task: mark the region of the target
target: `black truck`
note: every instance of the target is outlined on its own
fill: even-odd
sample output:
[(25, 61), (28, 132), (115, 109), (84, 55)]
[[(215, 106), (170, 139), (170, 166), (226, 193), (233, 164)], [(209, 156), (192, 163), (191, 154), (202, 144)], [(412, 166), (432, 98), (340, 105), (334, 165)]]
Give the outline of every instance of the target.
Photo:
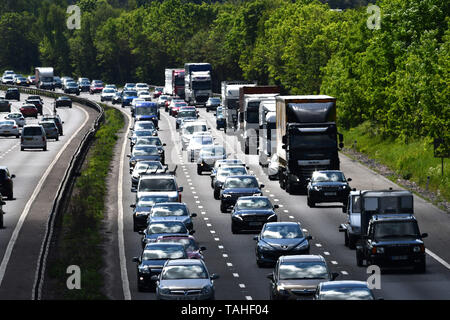
[(338, 134), (336, 123), (336, 99), (332, 97), (323, 95), (311, 95), (307, 96), (276, 96), (276, 114), (277, 154), (279, 158), (279, 172), (278, 172), (280, 187), (290, 193), (306, 190), (307, 179), (311, 178), (313, 171), (328, 170), (339, 170), (340, 164), (338, 150), (343, 147), (342, 134)]

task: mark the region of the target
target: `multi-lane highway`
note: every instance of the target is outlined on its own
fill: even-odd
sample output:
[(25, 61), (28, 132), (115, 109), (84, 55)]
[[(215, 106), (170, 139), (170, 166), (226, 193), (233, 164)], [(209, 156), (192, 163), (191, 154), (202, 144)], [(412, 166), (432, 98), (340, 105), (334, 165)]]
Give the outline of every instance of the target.
[[(230, 213), (220, 213), (219, 200), (214, 200), (209, 174), (197, 175), (195, 163), (189, 162), (185, 152), (181, 151), (180, 135), (175, 129), (175, 119), (161, 109), (161, 115), (159, 135), (162, 141), (166, 143), (166, 162), (171, 169), (178, 164), (177, 183), (184, 188), (182, 200), (187, 203), (191, 211), (199, 214), (194, 220), (195, 236), (201, 246), (208, 247), (204, 255), (209, 271), (220, 275), (220, 279), (216, 280), (216, 299), (230, 299), (245, 300), (269, 298), (269, 281), (265, 276), (273, 270), (269, 268), (258, 268), (255, 261), (255, 247), (254, 234), (232, 234)], [(258, 164), (257, 156), (245, 155), (232, 132), (224, 133), (215, 129), (215, 120), (213, 114), (201, 109), (199, 117), (206, 119), (218, 144), (223, 144), (232, 155), (245, 161), (254, 175), (265, 185), (263, 193), (271, 198), (272, 202), (281, 207), (277, 210), (279, 221), (299, 221), (312, 237), (311, 254), (320, 254), (325, 257), (332, 271), (340, 273), (339, 280), (367, 280), (366, 267), (356, 267), (355, 251), (344, 246), (343, 234), (338, 232), (338, 226), (346, 220), (340, 206), (320, 205), (316, 208), (308, 208), (305, 195), (290, 195), (280, 188), (278, 181), (270, 181), (265, 173)], [(112, 262), (108, 267), (108, 288), (111, 299), (155, 299), (153, 292), (138, 292), (137, 283), (136, 264), (132, 262), (132, 258), (141, 254), (140, 235), (133, 231), (131, 205), (135, 200), (135, 194), (130, 192), (131, 186), (127, 154), (130, 150), (126, 133), (123, 133), (116, 148), (117, 154), (113, 171), (119, 174), (110, 181), (111, 186), (108, 198), (108, 209), (109, 228), (112, 233), (110, 250), (106, 257)], [(402, 270), (384, 272), (381, 277), (381, 290), (375, 290), (376, 296), (386, 299), (450, 299), (450, 251), (448, 247), (450, 231), (450, 216), (415, 195), (415, 212), (421, 231), (430, 234), (425, 240), (427, 251), (427, 272), (423, 274)], [(400, 188), (395, 184), (340, 153), (341, 168), (345, 175), (352, 178), (351, 187), (362, 190), (367, 189), (375, 189)], [(126, 114), (129, 124), (129, 108), (119, 108)], [(99, 96), (82, 95), (82, 96), (99, 101)]]
[[(58, 108), (57, 112), (63, 121), (64, 135), (60, 137), (59, 141), (48, 140), (47, 151), (37, 150), (30, 150), (20, 151), (20, 138), (10, 137), (0, 137), (0, 165), (7, 166), (12, 173), (16, 175), (14, 182), (14, 200), (7, 200), (4, 209), (4, 229), (0, 230), (0, 299), (31, 299), (36, 273), (37, 261), (41, 248), (49, 214), (58, 187), (71, 158), (84, 135), (92, 126), (97, 114), (93, 109), (73, 103), (73, 108)], [(53, 114), (53, 99), (42, 97), (44, 102), (43, 114)], [(12, 112), (17, 112), (28, 95), (22, 93), (19, 101), (12, 100)], [(27, 124), (38, 122), (40, 117), (37, 119), (27, 118)], [(0, 113), (0, 118), (3, 119), (8, 113)]]

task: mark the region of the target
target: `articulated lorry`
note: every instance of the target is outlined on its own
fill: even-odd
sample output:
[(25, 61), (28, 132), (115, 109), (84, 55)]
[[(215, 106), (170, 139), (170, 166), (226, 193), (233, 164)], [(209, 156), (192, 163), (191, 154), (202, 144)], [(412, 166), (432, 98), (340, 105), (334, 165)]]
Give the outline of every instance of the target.
[(184, 100), (190, 105), (206, 105), (207, 100), (212, 96), (212, 81), (211, 77), (212, 69), (211, 64), (207, 63), (185, 63), (185, 95)]
[(258, 147), (259, 164), (264, 167), (268, 166), (269, 161), (271, 157), (276, 151), (276, 107), (275, 98), (271, 99), (260, 102), (259, 107), (259, 149)]
[(36, 87), (40, 89), (55, 90), (54, 81), (54, 69), (51, 67), (36, 67), (35, 70), (35, 79)]
[(183, 69), (173, 69), (172, 72), (172, 88), (173, 92), (171, 94), (175, 96), (179, 96), (180, 98), (184, 99), (185, 95), (185, 70)]
[(245, 86), (248, 87), (253, 87), (257, 85), (257, 81), (243, 81), (236, 80), (234, 81), (221, 81), (221, 95), (223, 108), (223, 112), (225, 119), (225, 128), (232, 128), (237, 129), (239, 105), (239, 98), (240, 88)]
[(238, 123), (239, 134), (242, 134), (242, 139), (238, 136), (243, 146), (245, 154), (252, 154), (256, 155), (259, 145), (259, 104), (264, 101), (275, 101), (275, 96), (279, 95), (281, 89), (277, 86), (249, 86), (251, 87), (244, 86), (239, 89), (239, 100)]
[[(311, 178), (313, 172), (319, 170), (339, 170), (340, 164), (338, 150), (343, 147), (342, 134), (338, 134), (336, 123), (336, 98), (324, 95), (308, 95), (304, 96), (276, 96), (276, 113), (277, 153), (279, 160), (279, 172), (278, 172), (280, 187), (289, 193), (306, 191), (307, 179)], [(338, 145), (338, 136), (340, 141)]]

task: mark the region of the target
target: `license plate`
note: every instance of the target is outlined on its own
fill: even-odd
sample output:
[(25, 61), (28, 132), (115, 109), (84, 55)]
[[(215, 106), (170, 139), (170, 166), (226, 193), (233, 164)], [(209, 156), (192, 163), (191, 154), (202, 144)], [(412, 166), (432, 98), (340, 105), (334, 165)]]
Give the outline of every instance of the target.
[(408, 257), (406, 256), (392, 256), (391, 259), (396, 261), (399, 260), (407, 260)]
[(264, 223), (261, 222), (249, 222), (249, 226), (260, 226)]
[(325, 192), (324, 195), (327, 196), (336, 196), (336, 192)]
[(9, 133), (11, 131), (5, 130), (4, 133)]
[(34, 139), (32, 138), (25, 138), (26, 141), (32, 141)]

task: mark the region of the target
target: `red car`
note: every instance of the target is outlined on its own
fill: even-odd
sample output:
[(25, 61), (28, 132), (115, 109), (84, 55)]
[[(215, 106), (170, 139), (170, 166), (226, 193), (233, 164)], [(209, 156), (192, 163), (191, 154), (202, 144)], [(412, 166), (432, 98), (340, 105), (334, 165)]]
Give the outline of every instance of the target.
[(25, 104), (19, 109), (23, 116), (26, 117), (35, 117), (37, 120), (38, 114), (38, 110), (34, 104)]
[(186, 235), (179, 234), (175, 235), (171, 235), (159, 236), (156, 241), (157, 242), (172, 242), (184, 244), (186, 252), (189, 259), (202, 259), (204, 258), (202, 252), (206, 250), (206, 248), (204, 247), (199, 247), (195, 239), (192, 235)]
[(153, 98), (158, 98), (163, 92), (163, 88), (158, 88), (160, 87), (156, 88), (155, 89), (153, 94)]
[(98, 80), (93, 80), (91, 83), (90, 88), (89, 90), (90, 94), (99, 93), (101, 93), (104, 87), (104, 85), (102, 81)]
[(185, 107), (188, 106), (186, 102), (176, 102), (172, 101), (172, 102), (169, 106), (169, 115), (171, 115), (175, 117), (178, 113), (181, 107)]

